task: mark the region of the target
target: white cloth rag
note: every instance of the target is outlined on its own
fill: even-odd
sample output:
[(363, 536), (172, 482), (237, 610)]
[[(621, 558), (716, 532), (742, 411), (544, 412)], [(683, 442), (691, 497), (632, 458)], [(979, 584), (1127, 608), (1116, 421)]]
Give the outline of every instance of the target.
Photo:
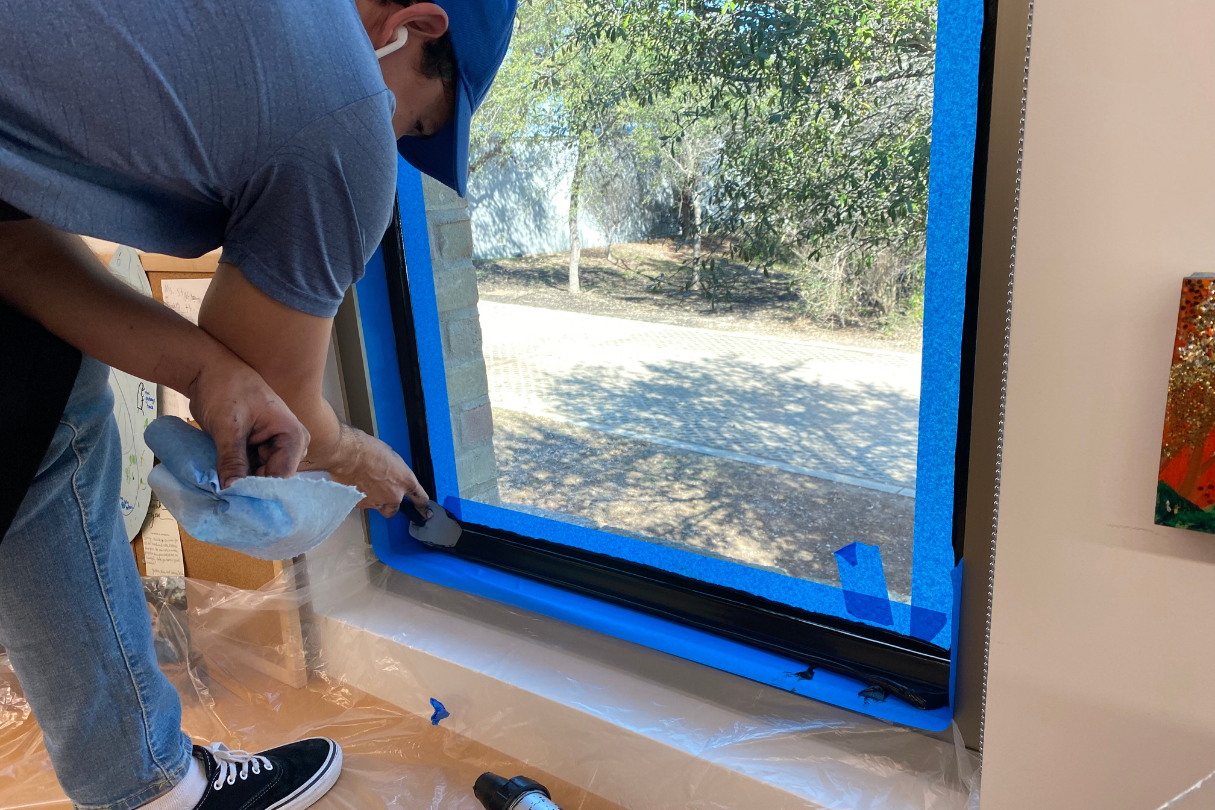
[(238, 551), (264, 560), (284, 560), (309, 551), (324, 541), (364, 497), (356, 488), (334, 482), (324, 473), (301, 473), (291, 478), (247, 477), (238, 480), (226, 489), (221, 489), (217, 469), (217, 449), (210, 436), (172, 415), (155, 419), (145, 430), (145, 441), (160, 461), (148, 478), (154, 493), (187, 532), (198, 540)]

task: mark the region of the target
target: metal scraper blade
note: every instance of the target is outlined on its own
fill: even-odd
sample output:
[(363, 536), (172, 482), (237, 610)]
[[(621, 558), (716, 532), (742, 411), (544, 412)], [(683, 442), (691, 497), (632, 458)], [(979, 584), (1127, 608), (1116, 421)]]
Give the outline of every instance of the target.
[(415, 509), (404, 509), (408, 513), (412, 512), (409, 528), (410, 535), (418, 541), (431, 546), (446, 548), (453, 548), (462, 536), (462, 526), (441, 506), (431, 499), (429, 505), (432, 516), (419, 525), (418, 521), (415, 517), (420, 518)]

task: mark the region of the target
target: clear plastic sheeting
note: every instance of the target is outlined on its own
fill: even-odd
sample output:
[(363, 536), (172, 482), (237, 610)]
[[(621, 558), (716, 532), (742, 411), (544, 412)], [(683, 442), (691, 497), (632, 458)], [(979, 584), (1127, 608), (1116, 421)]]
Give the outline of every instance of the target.
[[(664, 678), (592, 660), (596, 635), (567, 625), (553, 633), (553, 620), (494, 605), (510, 627), (485, 622), (484, 600), (442, 589), (443, 608), (425, 600), (437, 588), (392, 571), (373, 560), (361, 544), (332, 542), (255, 592), (202, 581), (165, 578), (145, 580), (161, 666), (182, 695), (184, 728), (200, 745), (223, 740), (229, 747), (256, 751), (309, 735), (329, 735), (344, 747), (344, 775), (317, 808), (478, 810), (471, 786), (482, 771), (529, 776), (546, 785), (563, 810), (606, 810), (613, 807), (763, 810), (782, 808), (968, 808), (968, 782), (978, 782), (969, 754), (947, 742), (715, 672), (731, 693), (705, 695)], [(0, 808), (70, 808), (56, 781), (38, 728), (5, 655), (0, 657)], [(420, 649), (425, 629), (401, 606), (412, 599), (427, 613), (467, 623), (468, 634), (447, 641), (455, 651), (473, 647), (497, 663), (478, 671), (443, 653)], [(539, 655), (548, 677), (532, 684), (507, 683), (513, 663), (535, 665), (536, 657), (536, 643), (574, 663), (557, 672)], [(387, 607), (396, 610), (402, 624), (392, 638), (368, 633), (372, 613)], [(654, 684), (642, 709), (621, 698), (622, 682)], [(365, 692), (355, 684), (375, 682), (404, 684)], [(424, 694), (446, 704), (452, 716), (443, 719)], [(697, 666), (645, 650), (676, 668)], [(359, 630), (353, 618), (362, 614), (369, 620)], [(440, 658), (458, 670), (435, 669)], [(790, 718), (789, 706), (800, 706), (800, 717)], [(684, 709), (703, 704), (702, 714)]]

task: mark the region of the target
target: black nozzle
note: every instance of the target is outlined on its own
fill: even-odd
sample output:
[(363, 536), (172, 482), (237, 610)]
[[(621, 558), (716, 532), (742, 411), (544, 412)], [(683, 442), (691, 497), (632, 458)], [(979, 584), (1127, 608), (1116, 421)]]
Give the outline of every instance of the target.
[(477, 779), (474, 786), (474, 794), (486, 810), (509, 810), (519, 798), (529, 793), (541, 793), (547, 800), (552, 798), (544, 786), (532, 779), (522, 776), (517, 776), (508, 780), (491, 772), (486, 772)]

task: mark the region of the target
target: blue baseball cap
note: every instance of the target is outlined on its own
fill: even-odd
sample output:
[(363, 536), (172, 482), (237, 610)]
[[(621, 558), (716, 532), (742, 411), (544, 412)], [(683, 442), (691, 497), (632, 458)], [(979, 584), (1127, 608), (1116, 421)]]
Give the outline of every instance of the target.
[(432, 0), (448, 14), (449, 30), (457, 64), (457, 74), (453, 117), (444, 128), (428, 138), (404, 137), (398, 140), (398, 152), (413, 166), (456, 191), (462, 198), (466, 192), (471, 117), (486, 95), (505, 56), (513, 29), (517, 0)]

